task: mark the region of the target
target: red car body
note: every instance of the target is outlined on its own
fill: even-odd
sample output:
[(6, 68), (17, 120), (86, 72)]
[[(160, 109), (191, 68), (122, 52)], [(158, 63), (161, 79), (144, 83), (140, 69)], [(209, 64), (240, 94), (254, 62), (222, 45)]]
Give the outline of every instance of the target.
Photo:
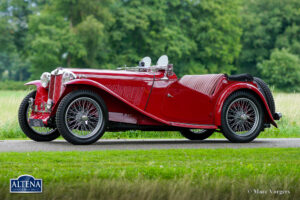
[[(60, 69), (51, 73), (51, 79), (48, 87), (44, 88), (39, 80), (27, 83), (26, 85), (36, 85), (37, 91), (34, 103), (34, 109), (29, 119), (41, 119), (45, 126), (52, 126), (58, 105), (63, 98), (72, 91), (82, 89), (91, 90), (97, 93), (104, 100), (108, 110), (109, 122), (108, 129), (115, 130), (121, 130), (123, 126), (114, 126), (117, 124), (125, 124), (134, 127), (161, 127), (173, 129), (181, 128), (200, 129), (218, 129), (221, 124), (221, 113), (224, 102), (228, 96), (237, 91), (247, 91), (251, 93), (259, 99), (264, 107), (265, 113), (265, 124), (271, 124), (277, 127), (265, 97), (259, 89), (256, 83), (252, 81), (242, 81), (230, 80), (227, 75), (221, 74), (195, 75), (186, 75), (179, 80), (173, 71), (168, 72), (168, 78), (163, 78), (167, 75), (165, 70), (159, 70), (155, 72), (139, 71), (115, 70), (72, 69), (71, 68), (66, 69), (76, 74), (76, 79), (63, 83), (63, 74), (57, 73)], [(51, 110), (45, 110), (48, 102), (52, 102)]]

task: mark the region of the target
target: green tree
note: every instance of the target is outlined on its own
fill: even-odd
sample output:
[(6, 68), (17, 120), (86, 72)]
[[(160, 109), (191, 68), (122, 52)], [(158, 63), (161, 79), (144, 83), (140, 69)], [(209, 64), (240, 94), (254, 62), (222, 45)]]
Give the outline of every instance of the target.
[(182, 9), (179, 1), (172, 2), (167, 0), (147, 0), (143, 1), (135, 0), (130, 1), (122, 1), (113, 8), (113, 12), (115, 16), (116, 21), (109, 30), (110, 34), (111, 53), (109, 58), (118, 65), (127, 64), (131, 65), (136, 64), (140, 58), (147, 55), (151, 56), (154, 61), (162, 54), (167, 54), (172, 62), (177, 64), (182, 59), (189, 56), (192, 51), (196, 47), (195, 42), (188, 38), (187, 32), (188, 31), (180, 27), (182, 23), (180, 17), (184, 17), (182, 16), (174, 15), (170, 12), (173, 7), (178, 7), (177, 10)]
[(3, 79), (3, 72), (7, 70), (10, 74), (11, 73), (10, 71), (12, 67), (13, 63), (13, 58), (15, 57), (16, 51), (16, 47), (13, 41), (13, 35), (10, 33), (14, 31), (13, 30), (12, 28), (5, 18), (1, 18), (0, 21), (0, 30), (1, 34), (0, 39), (0, 80)]
[(300, 44), (299, 46), (300, 39), (299, 35), (300, 17), (299, 11), (300, 5), (300, 1), (296, 0), (251, 0), (253, 1), (243, 0), (243, 8), (241, 12), (243, 34), (241, 38), (242, 48), (240, 55), (236, 62), (240, 72), (249, 72), (255, 75), (259, 75), (260, 70), (257, 67), (257, 63), (261, 62), (266, 59), (269, 59), (271, 53), (274, 48), (286, 48), (292, 53), (300, 56)]
[(239, 1), (235, 0), (231, 1), (214, 0), (216, 1), (206, 0), (208, 1), (192, 1), (192, 14), (193, 18), (187, 28), (187, 29), (191, 29), (191, 36), (197, 44), (197, 50), (193, 55), (193, 60), (200, 63), (205, 66), (206, 70), (211, 73), (229, 73), (237, 68), (232, 64), (238, 56), (241, 48), (240, 41), (240, 37), (242, 33), (242, 30), (240, 26), (240, 21), (239, 17), (240, 7)]
[(290, 53), (285, 49), (280, 50), (276, 49), (272, 53), (269, 60), (266, 60), (261, 63), (258, 64), (258, 67), (261, 71), (261, 73), (265, 79), (268, 83), (283, 91), (292, 92), (294, 91), (299, 92), (300, 90), (300, 60), (298, 56)]
[(5, 57), (6, 62), (15, 62), (9, 64), (11, 70), (15, 75), (31, 66), (30, 71), (33, 78), (38, 78), (43, 71), (52, 71), (56, 66), (70, 67), (115, 68), (122, 65), (136, 65), (138, 60), (145, 56), (151, 56), (154, 61), (162, 54), (167, 54), (174, 65), (176, 73), (180, 76), (187, 73), (229, 73), (236, 70), (234, 63), (238, 56), (241, 48), (240, 37), (242, 33), (241, 24), (239, 18), (241, 5), (239, 0), (126, 0), (29, 0), (25, 1), (19, 0), (3, 0), (0, 7), (7, 18), (6, 22), (13, 32), (12, 37), (2, 38), (9, 40), (15, 49), (9, 53), (1, 49), (0, 54)]
[[(237, 0), (232, 1), (204, 0), (200, 1), (194, 0), (145, 0), (143, 1), (135, 0), (123, 1), (115, 7), (114, 11), (116, 22), (110, 30), (111, 34), (110, 41), (113, 50), (112, 52), (120, 64), (127, 63), (133, 64), (140, 58), (145, 55), (149, 55), (156, 59), (162, 54), (167, 54), (175, 65), (175, 70), (180, 75), (190, 72), (202, 72), (206, 71), (212, 73), (230, 72), (235, 69), (233, 64), (234, 60), (238, 56), (240, 49), (239, 39), (242, 32), (239, 22), (239, 10), (240, 6)], [(192, 70), (188, 69), (191, 67), (195, 68)], [(199, 71), (196, 67), (200, 67)], [(191, 64), (198, 63), (195, 65)]]
[[(34, 77), (38, 77), (43, 71), (50, 71), (58, 66), (71, 67), (90, 67), (99, 68), (99, 64), (102, 60), (101, 59), (102, 54), (101, 49), (106, 47), (105, 43), (104, 24), (100, 21), (105, 19), (111, 15), (106, 14), (103, 16), (106, 12), (100, 12), (101, 8), (105, 7), (102, 11), (106, 10), (107, 1), (92, 0), (87, 2), (83, 0), (64, 0), (60, 1), (56, 0), (52, 0), (39, 15), (35, 15), (31, 16), (29, 26), (30, 33), (28, 37), (28, 47), (30, 54), (30, 59), (32, 63), (32, 67), (31, 71)], [(111, 23), (112, 19), (108, 19), (105, 23)], [(99, 57), (100, 62), (97, 61)]]
[(31, 16), (29, 25), (30, 29), (30, 33), (27, 39), (28, 41), (28, 50), (30, 53), (30, 60), (32, 64), (31, 70), (33, 77), (38, 78), (42, 72), (47, 71), (51, 71), (55, 68), (59, 66), (66, 66), (68, 62), (71, 63), (71, 55), (78, 58), (83, 56), (86, 54), (85, 50), (81, 44), (80, 45), (79, 39), (74, 32), (74, 30), (69, 28), (69, 22), (65, 20), (63, 16), (57, 16), (50, 12), (44, 11), (39, 15), (35, 15)]
[[(28, 19), (31, 14), (37, 13), (40, 8), (45, 4), (46, 4), (46, 0), (0, 0), (0, 29), (1, 33), (0, 38), (0, 80), (4, 78), (12, 79), (17, 80), (26, 80), (29, 76), (28, 67), (29, 69), (30, 64), (27, 58), (25, 47), (25, 40), (27, 35), (28, 29)], [(8, 72), (7, 77), (1, 77), (4, 70)]]

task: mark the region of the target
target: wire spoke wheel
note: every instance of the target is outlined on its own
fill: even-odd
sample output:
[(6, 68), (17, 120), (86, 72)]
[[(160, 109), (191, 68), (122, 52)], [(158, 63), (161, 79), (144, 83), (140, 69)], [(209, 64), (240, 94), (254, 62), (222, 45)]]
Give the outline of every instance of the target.
[(226, 122), (230, 130), (235, 134), (239, 136), (248, 136), (255, 132), (259, 124), (260, 114), (257, 105), (251, 100), (247, 98), (237, 98), (230, 104), (227, 110), (226, 115)]
[(97, 133), (101, 126), (103, 122), (103, 113), (101, 108), (97, 102), (91, 98), (87, 97), (80, 97), (71, 102), (67, 108), (65, 113), (65, 123), (70, 133), (79, 138), (89, 138), (93, 136)]
[(39, 127), (31, 126), (29, 123), (29, 119), (31, 115), (32, 111), (32, 109), (29, 105), (27, 108), (26, 115), (26, 119), (29, 126), (32, 130), (33, 131), (37, 134), (42, 135), (49, 135), (56, 131), (57, 130), (56, 128), (44, 127)]

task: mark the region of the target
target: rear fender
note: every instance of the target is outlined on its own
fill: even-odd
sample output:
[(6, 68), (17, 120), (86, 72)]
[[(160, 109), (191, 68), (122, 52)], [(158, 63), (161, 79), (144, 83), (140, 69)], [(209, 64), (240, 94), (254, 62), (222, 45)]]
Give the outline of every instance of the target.
[(215, 113), (215, 123), (217, 126), (221, 126), (221, 119), (222, 109), (225, 101), (232, 93), (237, 91), (240, 90), (246, 90), (250, 91), (256, 95), (264, 105), (267, 116), (266, 117), (267, 121), (269, 122), (276, 127), (277, 127), (277, 125), (272, 115), (266, 100), (262, 93), (253, 85), (248, 83), (238, 83), (231, 85), (223, 91), (222, 92), (222, 93), (218, 99), (216, 104)]

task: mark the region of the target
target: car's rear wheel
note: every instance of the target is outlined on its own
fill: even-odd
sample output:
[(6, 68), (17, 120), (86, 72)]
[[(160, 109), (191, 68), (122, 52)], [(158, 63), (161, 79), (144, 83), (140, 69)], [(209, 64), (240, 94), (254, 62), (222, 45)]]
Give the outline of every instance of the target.
[(36, 91), (33, 91), (26, 96), (21, 103), (20, 107), (19, 108), (18, 116), (19, 124), (22, 130), (25, 134), (27, 136), (31, 139), (35, 141), (51, 141), (55, 139), (60, 136), (60, 134), (56, 128), (46, 127), (35, 127), (29, 124), (29, 118), (31, 114), (32, 110), (32, 109), (29, 104), (29, 100), (31, 99), (34, 101), (36, 95)]
[(69, 142), (73, 144), (90, 144), (95, 142), (104, 134), (107, 124), (108, 117), (107, 108), (105, 103), (99, 95), (91, 91), (87, 90), (79, 90), (70, 93), (64, 97), (58, 107), (56, 115), (56, 121), (57, 127), (63, 137)]
[(190, 140), (202, 140), (206, 139), (211, 136), (214, 132), (216, 130), (210, 129), (183, 129), (185, 130), (181, 130), (180, 133), (186, 138)]
[(238, 91), (227, 98), (222, 109), (222, 115), (221, 130), (223, 134), (226, 138), (232, 142), (238, 142), (242, 143), (249, 142), (255, 139), (263, 129), (264, 121), (264, 111), (260, 102), (255, 96), (248, 92), (242, 91)]

